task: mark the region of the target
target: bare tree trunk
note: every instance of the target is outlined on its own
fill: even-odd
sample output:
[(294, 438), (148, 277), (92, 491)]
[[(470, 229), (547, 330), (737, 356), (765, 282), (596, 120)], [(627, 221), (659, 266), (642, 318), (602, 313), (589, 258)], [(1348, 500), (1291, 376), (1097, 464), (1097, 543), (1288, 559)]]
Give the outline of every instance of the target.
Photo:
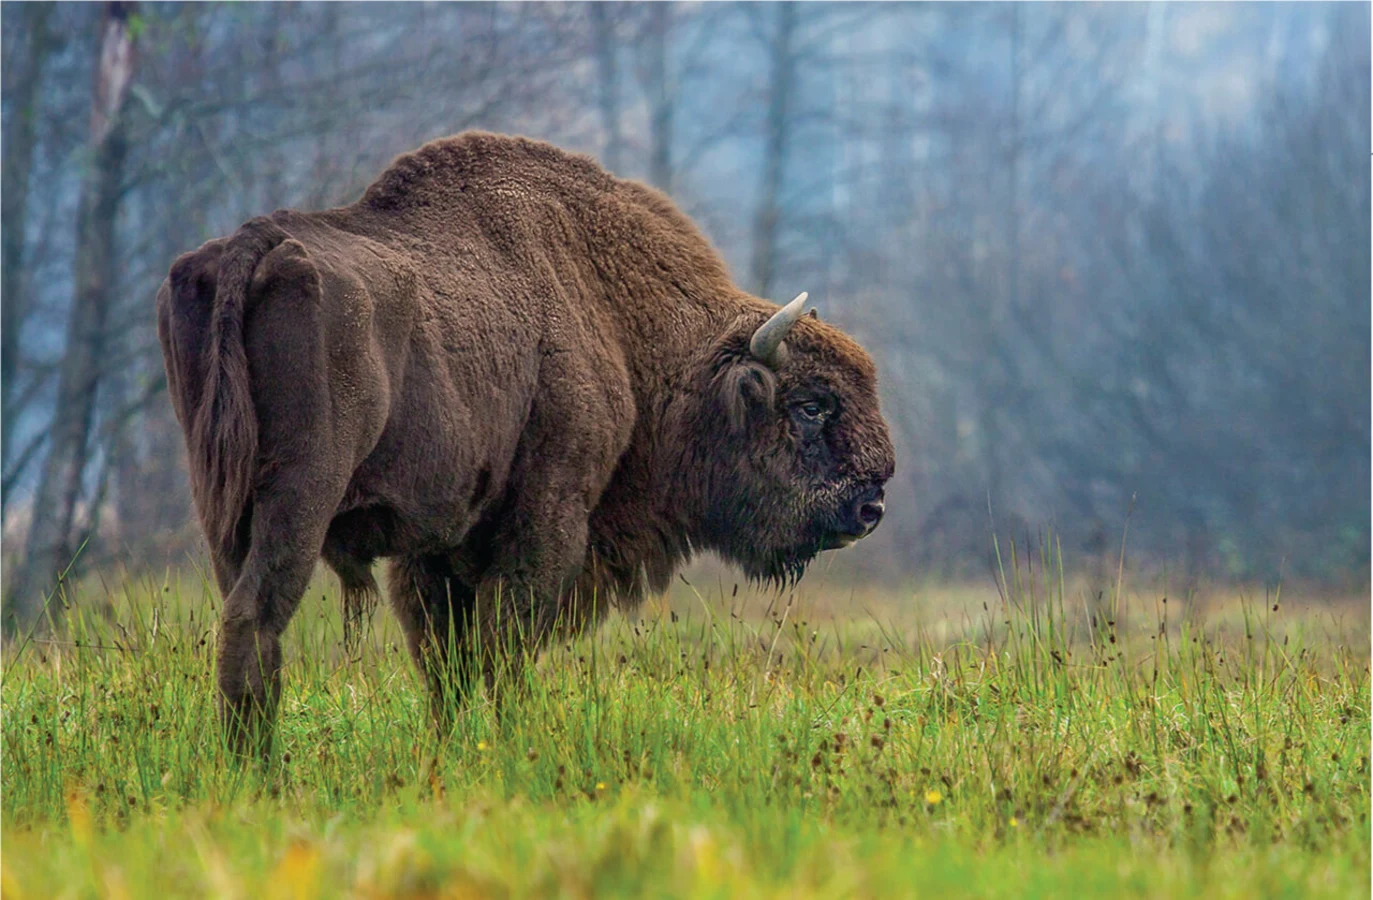
[(753, 290), (760, 296), (768, 296), (774, 286), (778, 227), (780, 215), (780, 194), (790, 150), (790, 108), (794, 92), (795, 64), (793, 49), (796, 15), (794, 3), (788, 0), (777, 5), (777, 23), (771, 49), (771, 74), (762, 179), (754, 230), (751, 278)]
[(129, 26), (132, 4), (108, 3), (102, 17), (90, 121), (90, 165), (82, 184), (78, 220), (75, 290), (59, 378), (49, 450), (35, 497), (26, 555), (10, 588), (5, 611), (6, 627), (27, 626), (42, 612), (42, 597), (69, 564), (78, 548), (71, 546), (84, 475), (89, 460), (115, 277), (115, 223), (121, 192), (120, 182), (127, 149), (127, 138), (120, 115), (134, 68), (133, 38)]
[[(1021, 61), (1022, 11), (1018, 5), (1009, 9), (1010, 65), (1010, 117), (1007, 142), (1008, 199), (1005, 218), (1006, 264), (1006, 284), (1005, 307), (1000, 311), (993, 310), (988, 325), (998, 343), (1006, 341), (1006, 331), (1020, 314), (1021, 242), (1020, 168), (1022, 163), (1021, 121), (1022, 67)], [(1006, 512), (1005, 479), (1008, 429), (1004, 427), (1002, 405), (1016, 379), (1006, 371), (1012, 364), (1012, 347), (1000, 356), (1001, 364), (987, 369), (991, 383), (981, 396), (983, 407), (980, 418), (987, 493), (994, 508)]]
[(648, 78), (650, 113), (651, 153), (649, 179), (651, 184), (665, 192), (670, 192), (672, 180), (672, 147), (675, 92), (670, 79), (668, 60), (671, 3), (655, 3), (650, 6), (648, 33)]
[(609, 3), (594, 3), (590, 5), (595, 42), (595, 50), (598, 72), (598, 104), (606, 137), (602, 163), (609, 171), (618, 172), (621, 160), (622, 137), (620, 127), (618, 70), (615, 40), (615, 19)]
[[(13, 74), (4, 86), (15, 106), (13, 128), (5, 137), (5, 151), (0, 161), (0, 219), (5, 224), (0, 233), (0, 342), (0, 470), (9, 475), (13, 449), (13, 427), (18, 415), (16, 379), (19, 369), (20, 336), (30, 305), (25, 290), (26, 213), (35, 143), (36, 104), (42, 71), (52, 43), (48, 22), (53, 8), (52, 4), (36, 3), (25, 7), (22, 28), (27, 34), (27, 46)], [(0, 495), (0, 504), (9, 498)]]
[(1008, 211), (1006, 219), (1008, 258), (1008, 306), (1013, 313), (1018, 311), (1020, 295), (1021, 255), (1020, 251), (1021, 209), (1019, 198), (1020, 168), (1022, 151), (1021, 140), (1021, 87), (1022, 73), (1020, 55), (1022, 33), (1022, 9), (1016, 5), (1011, 11), (1010, 39), (1011, 43), (1011, 115), (1008, 154), (1009, 186)]

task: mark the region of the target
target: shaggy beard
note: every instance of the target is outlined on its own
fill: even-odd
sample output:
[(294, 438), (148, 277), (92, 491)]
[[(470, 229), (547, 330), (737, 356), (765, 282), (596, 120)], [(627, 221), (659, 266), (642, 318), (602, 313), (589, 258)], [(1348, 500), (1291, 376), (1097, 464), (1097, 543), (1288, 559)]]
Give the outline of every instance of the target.
[(830, 486), (823, 491), (805, 496), (802, 501), (779, 516), (781, 520), (791, 519), (791, 525), (779, 527), (766, 519), (739, 522), (732, 532), (752, 536), (772, 534), (801, 533), (801, 538), (795, 544), (779, 547), (733, 546), (724, 555), (742, 569), (751, 583), (780, 590), (787, 590), (795, 587), (820, 552), (848, 545), (836, 536), (840, 533), (838, 507), (841, 501), (849, 493), (847, 484)]
[(824, 539), (815, 539), (795, 547), (766, 551), (737, 560), (748, 578), (754, 584), (781, 590), (793, 589), (804, 575), (808, 566), (826, 546)]

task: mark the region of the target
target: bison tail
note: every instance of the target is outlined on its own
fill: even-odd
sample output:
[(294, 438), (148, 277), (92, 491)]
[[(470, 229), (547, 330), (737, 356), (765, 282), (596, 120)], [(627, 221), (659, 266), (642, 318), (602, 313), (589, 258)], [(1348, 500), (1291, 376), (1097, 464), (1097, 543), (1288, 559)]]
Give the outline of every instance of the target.
[(202, 401), (195, 413), (188, 445), (192, 486), (209, 541), (216, 547), (228, 549), (236, 544), (238, 523), (250, 498), (258, 448), (258, 423), (252, 397), (243, 327), (247, 296), (256, 269), (263, 257), (288, 236), (265, 218), (246, 223), (228, 243), (221, 258), (209, 326), (209, 339), (203, 364), (205, 376)]

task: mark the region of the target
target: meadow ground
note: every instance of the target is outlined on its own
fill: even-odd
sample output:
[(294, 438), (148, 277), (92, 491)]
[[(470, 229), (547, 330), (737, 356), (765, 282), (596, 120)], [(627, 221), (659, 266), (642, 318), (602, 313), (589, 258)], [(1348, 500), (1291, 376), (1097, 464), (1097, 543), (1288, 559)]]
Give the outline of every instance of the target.
[(812, 574), (795, 594), (736, 593), (729, 581), (677, 586), (668, 598), (544, 656), (519, 700), (498, 713), (481, 700), (459, 715), (451, 740), (441, 744), (428, 726), (421, 690), (389, 614), (379, 609), (362, 650), (343, 653), (333, 586), (321, 578), (288, 633), (286, 685), (274, 764), (237, 766), (221, 747), (211, 692), (216, 598), (195, 577), (133, 584), (71, 610), (59, 634), (6, 647), (3, 689), (3, 826), (0, 885), (4, 898), (67, 897), (937, 896), (1352, 897), (1370, 894), (1369, 598), (1343, 600), (1254, 592), (1199, 598), (1128, 587), (1089, 602), (1042, 560), (1006, 567), (1005, 588), (851, 592)]

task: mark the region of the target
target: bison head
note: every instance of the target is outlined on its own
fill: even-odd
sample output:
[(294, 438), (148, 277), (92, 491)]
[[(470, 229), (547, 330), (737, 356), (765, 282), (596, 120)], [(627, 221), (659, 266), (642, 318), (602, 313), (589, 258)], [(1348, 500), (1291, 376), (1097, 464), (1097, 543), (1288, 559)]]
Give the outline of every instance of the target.
[(872, 532), (884, 516), (884, 485), (894, 472), (893, 448), (879, 406), (874, 365), (864, 350), (840, 331), (804, 313), (805, 293), (773, 315), (747, 313), (712, 347), (693, 434), (695, 473), (706, 487), (703, 542), (759, 580), (781, 583), (796, 580), (819, 551), (847, 546)]

